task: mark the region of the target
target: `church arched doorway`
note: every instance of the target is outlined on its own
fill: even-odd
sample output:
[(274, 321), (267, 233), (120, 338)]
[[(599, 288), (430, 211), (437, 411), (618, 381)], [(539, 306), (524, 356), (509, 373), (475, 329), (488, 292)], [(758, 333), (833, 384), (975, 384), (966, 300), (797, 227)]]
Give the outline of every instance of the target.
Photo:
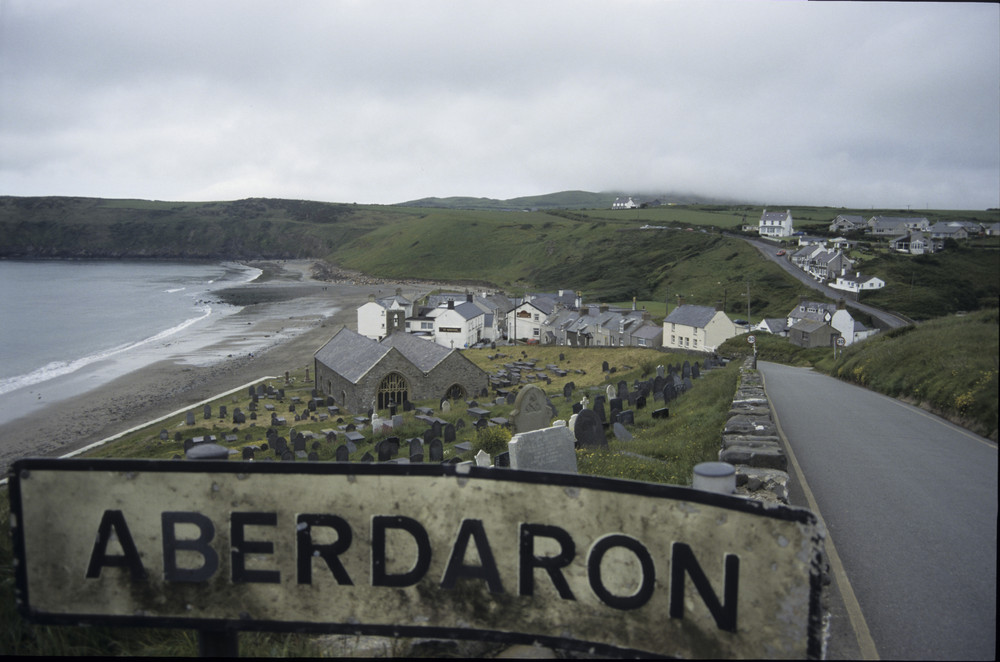
[(391, 403), (398, 405), (402, 404), (404, 400), (408, 400), (408, 386), (404, 377), (400, 373), (392, 372), (385, 376), (380, 383), (377, 390), (377, 409), (387, 409)]

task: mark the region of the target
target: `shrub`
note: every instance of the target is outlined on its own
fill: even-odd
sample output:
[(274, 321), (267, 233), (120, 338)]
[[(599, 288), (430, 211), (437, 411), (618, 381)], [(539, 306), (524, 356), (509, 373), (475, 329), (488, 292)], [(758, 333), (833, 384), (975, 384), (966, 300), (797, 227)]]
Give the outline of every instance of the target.
[(508, 428), (499, 426), (488, 427), (478, 431), (475, 438), (472, 443), (473, 450), (477, 451), (481, 450), (489, 454), (491, 457), (501, 453), (507, 451), (507, 445), (512, 436), (511, 432)]

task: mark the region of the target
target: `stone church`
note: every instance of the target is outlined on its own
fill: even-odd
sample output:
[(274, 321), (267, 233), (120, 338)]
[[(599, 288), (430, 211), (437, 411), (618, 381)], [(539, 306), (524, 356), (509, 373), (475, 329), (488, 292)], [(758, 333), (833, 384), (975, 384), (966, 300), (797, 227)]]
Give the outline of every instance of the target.
[(377, 342), (344, 327), (314, 355), (315, 389), (333, 398), (339, 406), (353, 413), (366, 412), (369, 408), (384, 409), (392, 402), (400, 405), (405, 399), (414, 402), (430, 399), (465, 399), (477, 397), (488, 387), (488, 375), (459, 352), (406, 333), (396, 332)]

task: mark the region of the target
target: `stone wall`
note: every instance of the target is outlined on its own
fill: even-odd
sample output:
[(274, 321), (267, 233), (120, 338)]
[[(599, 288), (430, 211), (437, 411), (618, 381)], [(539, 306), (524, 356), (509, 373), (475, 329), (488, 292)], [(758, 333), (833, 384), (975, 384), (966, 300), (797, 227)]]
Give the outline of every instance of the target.
[(754, 359), (749, 357), (740, 370), (740, 379), (722, 436), (722, 447), (719, 453), (719, 460), (734, 465), (736, 469), (736, 493), (763, 501), (775, 501), (788, 504), (788, 487), (787, 458), (781, 444), (764, 389), (762, 377), (754, 367)]

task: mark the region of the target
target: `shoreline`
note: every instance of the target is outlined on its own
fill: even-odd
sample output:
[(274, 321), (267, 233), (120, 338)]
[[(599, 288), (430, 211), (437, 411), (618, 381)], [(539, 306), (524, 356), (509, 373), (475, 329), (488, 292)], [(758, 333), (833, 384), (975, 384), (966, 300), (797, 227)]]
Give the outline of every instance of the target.
[[(409, 298), (437, 287), (430, 283), (389, 283), (366, 277), (348, 280), (351, 276), (340, 271), (338, 281), (315, 280), (312, 275), (313, 260), (267, 262), (268, 275), (241, 286), (256, 293), (243, 309), (233, 316), (242, 326), (233, 325), (219, 341), (201, 353), (223, 357), (209, 360), (207, 365), (193, 363), (180, 357), (153, 363), (79, 395), (72, 396), (0, 425), (0, 475), (6, 474), (12, 461), (24, 457), (55, 457), (70, 453), (135, 427), (144, 427), (162, 416), (184, 409), (234, 388), (257, 381), (268, 375), (279, 375), (311, 365), (313, 354), (342, 326), (356, 327), (356, 310), (371, 294), (386, 296), (400, 286)], [(263, 349), (254, 349), (252, 355), (239, 347), (251, 334), (269, 341)], [(335, 312), (324, 317), (310, 311), (336, 306)], [(262, 269), (261, 262), (247, 264)]]

